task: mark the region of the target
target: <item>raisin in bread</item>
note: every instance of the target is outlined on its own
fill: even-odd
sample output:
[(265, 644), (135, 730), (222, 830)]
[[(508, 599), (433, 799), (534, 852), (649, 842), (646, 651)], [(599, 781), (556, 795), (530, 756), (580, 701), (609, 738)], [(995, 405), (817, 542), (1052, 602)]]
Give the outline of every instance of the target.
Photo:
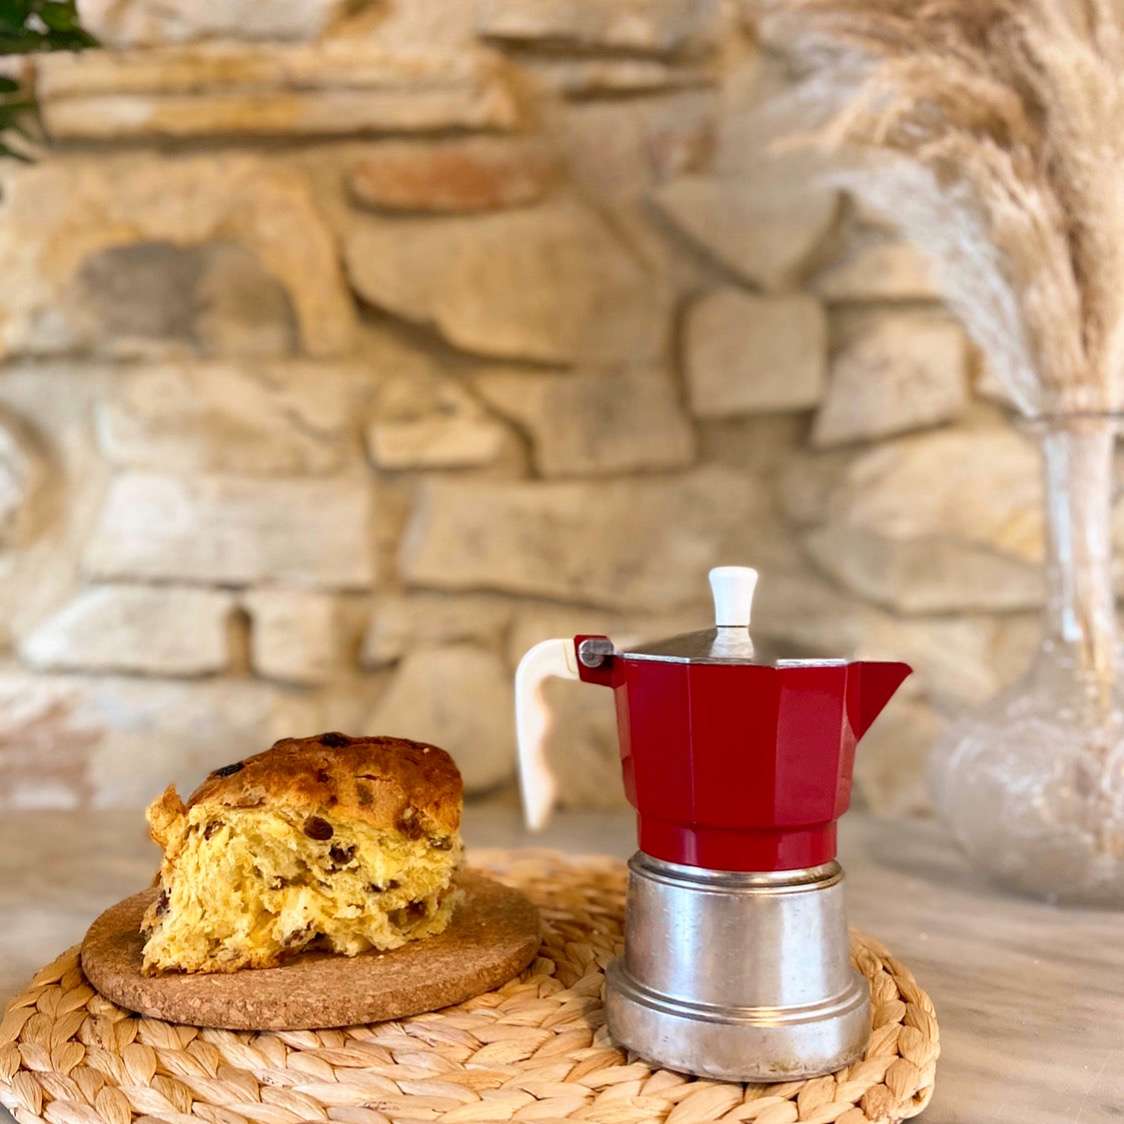
[(459, 833), (462, 804), (462, 779), (449, 754), (433, 746), (396, 738), (354, 738), (330, 732), (317, 738), (284, 739), (265, 752), (214, 771), (184, 804), (171, 786), (146, 810), (151, 836), (165, 852), (159, 877), (160, 893), (144, 915), (144, 971), (222, 972), (273, 965), (311, 945), (352, 956), (369, 949), (387, 950), (445, 929), (457, 899), (452, 880), (463, 853)]

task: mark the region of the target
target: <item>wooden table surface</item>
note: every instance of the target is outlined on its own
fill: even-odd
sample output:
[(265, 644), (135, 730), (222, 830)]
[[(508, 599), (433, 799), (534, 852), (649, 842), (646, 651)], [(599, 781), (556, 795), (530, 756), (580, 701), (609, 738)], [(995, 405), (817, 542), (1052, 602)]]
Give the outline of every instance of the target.
[[(879, 937), (911, 966), (936, 1003), (943, 1047), (935, 1099), (922, 1119), (928, 1124), (1091, 1124), (1124, 1120), (1124, 913), (1056, 909), (1003, 894), (974, 877), (936, 824), (882, 820), (851, 814), (844, 822), (841, 856), (848, 875), (852, 923)], [(0, 823), (0, 995), (5, 1000), (42, 964), (81, 937), (89, 921), (103, 908), (147, 883), (155, 866), (155, 851), (144, 837), (139, 814), (106, 811), (88, 814), (27, 812), (7, 815)], [(558, 818), (545, 835), (528, 840), (510, 797), (470, 808), (465, 822), (469, 846), (545, 845), (576, 852), (630, 853), (632, 837), (629, 817), (616, 813), (569, 813)]]

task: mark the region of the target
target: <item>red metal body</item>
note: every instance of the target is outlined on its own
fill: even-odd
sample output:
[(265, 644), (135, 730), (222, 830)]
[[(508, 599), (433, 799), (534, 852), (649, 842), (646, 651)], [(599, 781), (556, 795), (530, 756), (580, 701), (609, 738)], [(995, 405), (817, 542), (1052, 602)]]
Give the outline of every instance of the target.
[[(613, 655), (595, 669), (578, 664), (581, 680), (614, 689), (625, 792), (637, 813), (639, 849), (658, 859), (716, 870), (769, 871), (803, 868), (827, 862), (836, 855), (836, 821), (849, 807), (855, 746), (911, 669), (905, 663), (859, 662), (782, 666), (679, 662), (636, 659)], [(574, 647), (590, 637), (578, 636)]]

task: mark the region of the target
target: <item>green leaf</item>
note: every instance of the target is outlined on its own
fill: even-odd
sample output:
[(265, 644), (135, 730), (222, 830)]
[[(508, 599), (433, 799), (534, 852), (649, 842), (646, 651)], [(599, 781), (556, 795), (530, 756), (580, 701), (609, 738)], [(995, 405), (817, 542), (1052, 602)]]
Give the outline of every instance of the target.
[(14, 33), (24, 30), (33, 10), (33, 4), (28, 0), (0, 0), (0, 33)]
[(27, 117), (31, 115), (26, 115), (16, 118), (5, 125), (3, 130), (20, 137), (26, 140), (30, 143), (34, 143), (39, 139), (26, 124)]
[(0, 110), (4, 123), (4, 127), (9, 128), (13, 127), (19, 116), (35, 110), (37, 107), (34, 101), (25, 99), (20, 101), (5, 103)]
[(80, 30), (77, 13), (73, 4), (56, 0), (46, 0), (48, 1), (37, 5), (36, 13), (49, 31), (71, 32)]
[(96, 44), (96, 40), (81, 28), (74, 0), (0, 0), (0, 54), (19, 54), (39, 51), (79, 49)]

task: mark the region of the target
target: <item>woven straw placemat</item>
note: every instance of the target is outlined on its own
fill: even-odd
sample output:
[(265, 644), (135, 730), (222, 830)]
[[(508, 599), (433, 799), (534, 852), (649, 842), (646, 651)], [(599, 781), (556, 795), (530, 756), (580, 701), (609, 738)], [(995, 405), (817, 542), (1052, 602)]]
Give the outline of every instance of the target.
[(529, 894), (542, 910), (545, 937), (538, 957), (520, 978), (456, 1007), (403, 1020), (337, 1030), (278, 1032), (204, 1030), (131, 1015), (98, 996), (82, 976), (75, 947), (41, 970), (0, 1021), (0, 1099), (22, 1124), (44, 1120), (57, 1124), (146, 1121), (285, 1124), (325, 1120), (370, 1124), (528, 1120), (584, 1120), (610, 1124), (656, 1120), (676, 1124), (721, 1120), (779, 1124), (881, 1124), (918, 1115), (931, 1098), (940, 1040), (933, 1005), (907, 969), (870, 938), (853, 934), (853, 957), (872, 987), (874, 1030), (863, 1059), (834, 1075), (780, 1085), (742, 1085), (695, 1079), (653, 1067), (613, 1046), (605, 1030), (601, 1000), (604, 966), (620, 947), (625, 868), (615, 860), (565, 858), (552, 852), (474, 852), (472, 862)]

